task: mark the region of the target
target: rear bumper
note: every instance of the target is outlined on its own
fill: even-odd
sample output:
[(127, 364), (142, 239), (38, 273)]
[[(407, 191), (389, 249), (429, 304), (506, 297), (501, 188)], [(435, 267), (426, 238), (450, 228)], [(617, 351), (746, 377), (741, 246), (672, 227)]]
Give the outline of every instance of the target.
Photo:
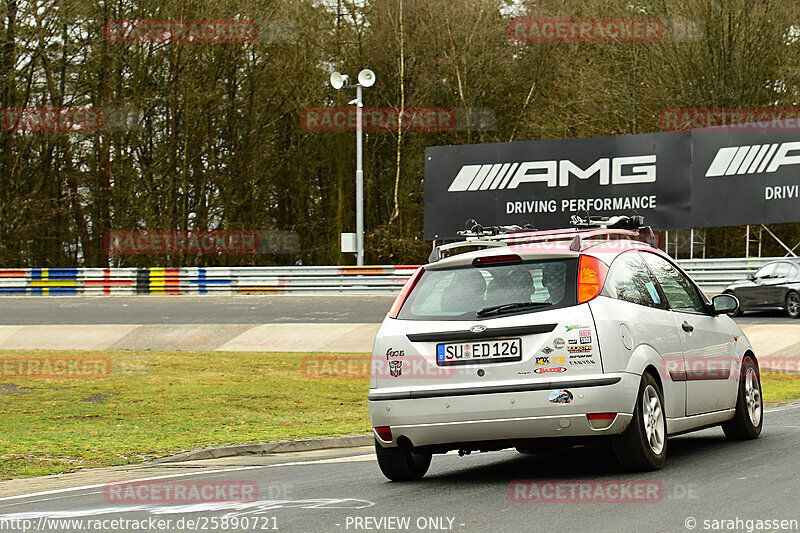
[[(396, 446), (398, 437), (408, 438), (414, 446), (441, 445), (465, 442), (561, 437), (584, 437), (622, 433), (630, 422), (641, 378), (636, 374), (616, 373), (588, 376), (581, 380), (550, 381), (533, 390), (519, 390), (503, 391), (503, 386), (494, 391), (475, 389), (461, 389), (455, 394), (434, 390), (384, 393), (378, 389), (370, 391), (369, 408), (372, 427), (390, 426), (393, 440), (385, 441), (375, 437), (384, 447)], [(609, 426), (597, 430), (589, 424), (587, 413), (618, 413)], [(550, 393), (564, 389), (569, 390), (574, 398), (567, 404), (550, 403)]]

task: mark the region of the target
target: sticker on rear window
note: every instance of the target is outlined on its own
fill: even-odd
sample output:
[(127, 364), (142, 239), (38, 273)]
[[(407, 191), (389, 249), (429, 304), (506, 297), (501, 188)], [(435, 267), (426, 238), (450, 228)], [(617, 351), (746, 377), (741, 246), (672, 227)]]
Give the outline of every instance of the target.
[(651, 297), (656, 304), (660, 304), (661, 302), (660, 298), (654, 285), (652, 282), (647, 282), (646, 285), (647, 288), (649, 293), (650, 293)]

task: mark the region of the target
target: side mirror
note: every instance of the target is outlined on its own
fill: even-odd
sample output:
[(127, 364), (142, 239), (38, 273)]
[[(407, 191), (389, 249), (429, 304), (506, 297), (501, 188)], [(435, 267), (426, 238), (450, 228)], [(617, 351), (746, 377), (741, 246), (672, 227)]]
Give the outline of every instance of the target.
[(712, 301), (713, 315), (717, 315), (734, 313), (739, 308), (740, 304), (737, 298), (730, 294), (722, 294), (713, 297)]
[(747, 279), (751, 281), (756, 280), (755, 275), (754, 273), (750, 273), (747, 275)]

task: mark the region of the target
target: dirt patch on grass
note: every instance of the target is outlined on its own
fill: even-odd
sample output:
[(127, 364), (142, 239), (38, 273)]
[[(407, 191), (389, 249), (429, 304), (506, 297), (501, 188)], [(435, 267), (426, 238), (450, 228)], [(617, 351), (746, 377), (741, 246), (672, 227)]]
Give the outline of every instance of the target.
[(18, 385), (10, 383), (0, 383), (0, 395), (9, 395), (24, 394), (32, 392), (33, 390), (32, 388), (22, 387)]

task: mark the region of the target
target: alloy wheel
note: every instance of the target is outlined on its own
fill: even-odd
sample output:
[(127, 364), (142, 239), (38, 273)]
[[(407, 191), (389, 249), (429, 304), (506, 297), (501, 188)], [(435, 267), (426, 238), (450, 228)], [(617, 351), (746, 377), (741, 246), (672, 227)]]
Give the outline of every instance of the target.
[(665, 421), (660, 399), (656, 390), (652, 385), (647, 385), (642, 396), (642, 413), (645, 430), (645, 434), (648, 444), (652, 450), (657, 455), (661, 453), (664, 447), (665, 437)]
[(758, 426), (760, 422), (762, 414), (762, 404), (758, 378), (753, 368), (749, 367), (746, 372), (745, 379), (745, 403), (749, 416), (751, 422), (754, 426)]
[(800, 296), (796, 293), (790, 293), (787, 298), (787, 311), (790, 316), (797, 316), (800, 312)]

